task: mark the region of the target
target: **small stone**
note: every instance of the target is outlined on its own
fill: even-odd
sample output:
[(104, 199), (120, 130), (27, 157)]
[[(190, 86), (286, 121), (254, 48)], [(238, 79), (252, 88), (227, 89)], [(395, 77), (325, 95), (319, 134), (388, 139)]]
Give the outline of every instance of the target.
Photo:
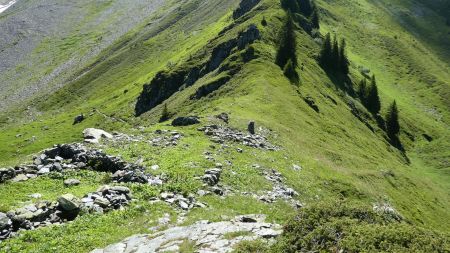
[(155, 171), (160, 169), (160, 166), (158, 165), (153, 165), (152, 167), (151, 165), (151, 170), (154, 170)]
[(38, 193), (36, 193), (29, 195), (29, 196), (34, 199), (38, 199), (42, 198), (42, 195)]
[(14, 182), (20, 182), (27, 181), (29, 179), (26, 175), (22, 174), (20, 174), (18, 175), (11, 180)]
[(64, 181), (64, 184), (66, 187), (75, 186), (79, 185), (81, 182), (79, 180), (75, 179), (68, 179)]
[(126, 187), (122, 186), (114, 186), (110, 188), (110, 190), (115, 191), (119, 193), (126, 194), (130, 193), (130, 189)]
[(96, 198), (94, 201), (94, 204), (96, 204), (103, 208), (108, 207), (110, 205), (110, 201), (109, 203), (108, 199), (101, 197), (100, 198)]
[(182, 210), (187, 210), (189, 209), (189, 205), (184, 201), (180, 200), (178, 204), (180, 208), (184, 209)]
[(160, 197), (162, 197), (160, 198), (164, 200), (166, 199), (173, 198), (174, 196), (174, 194), (173, 193), (163, 192), (164, 193), (161, 193)]
[(46, 166), (44, 168), (43, 166), (40, 170), (39, 168), (38, 175), (42, 175), (50, 173), (50, 168)]
[(299, 171), (302, 170), (302, 167), (298, 165), (294, 164), (293, 167), (293, 168), (295, 171)]

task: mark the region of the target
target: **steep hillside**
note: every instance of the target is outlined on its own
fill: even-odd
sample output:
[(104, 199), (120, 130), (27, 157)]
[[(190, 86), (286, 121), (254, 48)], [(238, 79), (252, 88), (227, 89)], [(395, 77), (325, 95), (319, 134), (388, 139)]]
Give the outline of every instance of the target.
[[(136, 5), (121, 1), (93, 2), (49, 5), (20, 1), (0, 16), (0, 28), (13, 26), (13, 30), (0, 38), (13, 46), (0, 51), (7, 61), (1, 62), (0, 93), (8, 107), (3, 107), (0, 119), (0, 166), (11, 166), (33, 162), (32, 155), (57, 144), (83, 141), (82, 131), (90, 126), (117, 133), (97, 144), (86, 144), (85, 149), (47, 152), (42, 164), (58, 162), (54, 152), (75, 169), (60, 173), (54, 172), (19, 182), (0, 182), (0, 213), (39, 201), (29, 196), (38, 192), (41, 200), (53, 201), (63, 194), (70, 193), (81, 198), (104, 184), (128, 186), (134, 200), (115, 211), (84, 213), (71, 223), (24, 232), (0, 243), (0, 251), (51, 252), (86, 252), (118, 242), (134, 234), (173, 231), (184, 225), (197, 229), (203, 219), (215, 222), (228, 221), (237, 215), (264, 214), (267, 222), (283, 224), (299, 213), (300, 217), (313, 217), (288, 222), (283, 236), (275, 246), (266, 251), (286, 250), (289, 245), (305, 249), (301, 238), (325, 234), (332, 239), (334, 234), (316, 230), (306, 233), (316, 221), (333, 231), (349, 227), (350, 233), (369, 235), (378, 230), (382, 231), (393, 246), (385, 251), (397, 252), (404, 247), (417, 250), (448, 250), (450, 187), (450, 93), (449, 37), (445, 2), (346, 0), (316, 1), (320, 20), (320, 31), (300, 12), (293, 14), (292, 37), (297, 57), (288, 56), (298, 76), (293, 78), (286, 63), (280, 68), (279, 59), (286, 45), (284, 38), (289, 32), (289, 15), (278, 0), (229, 0), (143, 1)], [(350, 70), (349, 76), (335, 73), (319, 64), (319, 56), (327, 32), (346, 39)], [(28, 33), (17, 43), (12, 42), (30, 26), (15, 27), (24, 16), (34, 24), (46, 15), (33, 8), (68, 12), (63, 21), (45, 25), (51, 34), (45, 36)], [(376, 75), (382, 108), (380, 115), (370, 113), (358, 95), (360, 79)], [(401, 129), (397, 143), (386, 132), (384, 121), (388, 107), (395, 99), (398, 105)], [(200, 123), (189, 126), (174, 126), (169, 123), (178, 116), (196, 116)], [(253, 252), (252, 247), (265, 248), (264, 238), (279, 235), (274, 231), (254, 244), (238, 246), (239, 252)], [(345, 239), (335, 249), (358, 250), (357, 239)], [(409, 238), (423, 238), (415, 244), (391, 239), (400, 233)], [(248, 231), (234, 231), (219, 237), (229, 239), (250, 235)], [(197, 249), (185, 238), (176, 246), (187, 252)], [(73, 177), (82, 183), (72, 187), (64, 186), (63, 181)], [(121, 169), (144, 173), (127, 178), (119, 173)], [(66, 153), (88, 152), (83, 161)], [(122, 159), (99, 158), (99, 150)], [(74, 125), (74, 117), (82, 113), (86, 119)], [(249, 125), (255, 121), (256, 134), (248, 134)], [(23, 72), (16, 71), (21, 64), (25, 66)], [(145, 243), (153, 243), (151, 234)], [(22, 92), (36, 88), (39, 92)], [(51, 74), (58, 70), (65, 74)]]

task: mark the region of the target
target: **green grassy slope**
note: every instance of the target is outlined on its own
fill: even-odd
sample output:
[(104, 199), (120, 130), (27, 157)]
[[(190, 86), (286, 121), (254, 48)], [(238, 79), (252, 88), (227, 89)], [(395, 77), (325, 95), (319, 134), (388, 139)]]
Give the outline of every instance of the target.
[[(425, 36), (434, 29), (427, 22), (421, 23), (421, 30), (406, 30), (389, 8), (393, 1), (350, 0), (318, 1), (322, 16), (321, 33), (334, 32), (347, 39), (352, 66), (351, 77), (356, 83), (360, 80), (359, 65), (368, 68), (377, 76), (384, 110), (396, 98), (400, 108), (402, 132), (400, 137), (410, 160), (408, 165), (402, 153), (390, 145), (373, 118), (366, 122), (376, 130), (371, 130), (351, 113), (348, 103), (352, 102), (363, 111), (362, 105), (337, 87), (333, 80), (318, 65), (315, 59), (321, 47), (301, 29), (296, 31), (298, 59), (303, 68), (297, 68), (301, 81), (299, 86), (292, 85), (278, 66), (274, 64), (279, 34), (285, 15), (277, 0), (263, 0), (262, 4), (223, 36), (215, 39), (223, 28), (232, 23), (231, 11), (239, 1), (190, 1), (161, 19), (159, 28), (138, 27), (105, 51), (95, 64), (86, 69), (84, 75), (68, 86), (48, 97), (34, 102), (35, 109), (43, 114), (35, 121), (19, 120), (23, 111), (19, 109), (2, 117), (0, 164), (11, 165), (24, 160), (29, 155), (55, 143), (79, 141), (82, 128), (95, 127), (149, 136), (156, 129), (179, 129), (156, 123), (161, 113), (161, 105), (138, 118), (134, 117), (134, 106), (143, 84), (148, 82), (159, 70), (175, 68), (206, 47), (235, 36), (251, 24), (257, 24), (263, 38), (253, 45), (257, 58), (245, 64), (236, 51), (233, 63), (241, 66), (240, 71), (225, 85), (210, 95), (198, 100), (188, 99), (199, 87), (217, 77), (217, 72), (210, 73), (193, 85), (175, 94), (165, 102), (173, 115), (198, 114), (206, 124), (211, 116), (223, 112), (230, 113), (230, 126), (244, 130), (249, 120), (255, 120), (257, 125), (270, 130), (270, 140), (283, 148), (279, 151), (271, 152), (246, 148), (242, 154), (232, 151), (217, 154), (217, 161), (232, 160), (231, 172), (225, 172), (224, 183), (242, 191), (255, 192), (267, 189), (267, 183), (252, 167), (256, 162), (265, 168), (275, 168), (285, 176), (288, 184), (300, 193), (299, 200), (307, 204), (338, 199), (354, 200), (370, 206), (374, 203), (389, 203), (412, 224), (449, 232), (450, 175), (449, 84), (449, 64), (444, 52), (436, 53), (440, 49), (449, 50), (445, 46), (432, 44), (440, 39), (422, 40), (415, 33)], [(150, 218), (144, 208), (155, 209), (143, 201), (128, 211), (99, 217), (88, 216), (65, 227), (31, 232), (8, 242), (8, 246), (30, 251), (72, 250), (78, 248), (86, 251), (142, 231), (158, 218), (159, 212)], [(129, 162), (143, 157), (146, 165), (159, 164), (170, 177), (167, 189), (194, 193), (202, 185), (193, 178), (214, 164), (203, 159), (202, 153), (210, 148), (211, 142), (193, 127), (182, 128), (185, 137), (178, 147), (170, 149), (154, 148), (144, 144), (131, 144), (119, 147), (107, 146), (109, 152), (122, 155)], [(284, 203), (269, 205), (244, 196), (219, 197), (209, 196), (203, 199), (211, 208), (191, 211), (187, 223), (200, 219), (220, 219), (220, 215), (261, 212), (268, 214), (271, 221), (283, 222), (296, 212)], [(25, 196), (41, 190), (48, 198), (54, 197), (28, 181), (29, 186), (14, 190)], [(76, 234), (84, 238), (94, 234), (84, 245), (69, 245), (65, 242)], [(71, 126), (74, 115), (91, 113), (88, 119), (77, 126)], [(156, 194), (162, 189), (137, 189), (143, 199)], [(76, 190), (78, 195), (90, 190), (90, 185), (100, 184), (100, 178), (93, 177), (86, 188)], [(310, 96), (321, 110), (318, 114), (303, 99)], [(99, 241), (97, 237), (118, 230), (117, 235), (105, 241)], [(11, 191), (12, 185), (1, 185), (0, 193)], [(303, 168), (300, 172), (292, 170), (292, 164), (301, 164)], [(17, 205), (12, 199), (0, 208)], [(52, 179), (43, 179), (42, 185), (52, 185)], [(121, 223), (113, 223), (116, 215), (121, 217)], [(433, 136), (429, 143), (422, 134)], [(401, 5), (409, 5), (408, 1), (395, 1)], [(264, 16), (268, 26), (260, 25)], [(46, 242), (49, 235), (56, 239)], [(57, 193), (68, 191), (56, 188)], [(198, 166), (189, 167), (191, 161)], [(136, 223), (126, 223), (136, 218)]]

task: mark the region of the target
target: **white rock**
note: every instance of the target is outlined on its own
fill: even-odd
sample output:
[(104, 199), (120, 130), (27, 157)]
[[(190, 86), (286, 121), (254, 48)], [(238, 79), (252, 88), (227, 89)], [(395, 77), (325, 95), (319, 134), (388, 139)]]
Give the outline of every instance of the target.
[(88, 143), (92, 143), (94, 144), (99, 143), (99, 141), (103, 138), (109, 139), (113, 138), (113, 135), (103, 130), (99, 129), (92, 128), (88, 128), (83, 131), (84, 139), (84, 141)]

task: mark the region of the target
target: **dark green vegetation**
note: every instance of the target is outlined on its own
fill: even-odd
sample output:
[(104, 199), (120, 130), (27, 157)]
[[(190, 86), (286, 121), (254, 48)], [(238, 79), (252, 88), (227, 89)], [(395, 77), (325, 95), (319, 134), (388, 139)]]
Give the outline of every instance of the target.
[[(144, 232), (165, 212), (171, 212), (167, 205), (149, 205), (147, 200), (165, 190), (192, 194), (203, 187), (195, 177), (215, 164), (204, 159), (203, 152), (219, 148), (194, 127), (172, 128), (158, 121), (186, 115), (199, 115), (203, 124), (209, 124), (213, 116), (226, 111), (230, 116), (230, 126), (244, 131), (251, 119), (268, 134), (271, 142), (282, 147), (281, 151), (269, 152), (232, 144), (232, 151), (215, 155), (218, 162), (232, 161), (232, 165), (224, 170), (223, 183), (241, 191), (256, 193), (271, 189), (267, 182), (251, 165), (257, 163), (263, 167), (277, 169), (286, 179), (286, 183), (301, 194), (297, 197), (307, 208), (300, 214), (309, 219), (289, 222), (279, 245), (299, 237), (322, 239), (323, 243), (310, 244), (305, 240), (298, 240), (298, 248), (313, 249), (384, 250), (393, 252), (421, 247), (427, 252), (432, 241), (436, 249), (448, 249), (450, 194), (449, 68), (448, 29), (442, 9), (433, 5), (434, 1), (390, 0), (377, 1), (357, 0), (316, 1), (311, 14), (306, 14), (301, 1), (283, 9), (278, 0), (262, 0), (249, 11), (239, 11), (239, 1), (198, 0), (176, 3), (170, 2), (103, 51), (97, 59), (80, 70), (83, 74), (52, 94), (10, 110), (0, 116), (0, 165), (7, 166), (29, 161), (32, 154), (58, 143), (80, 141), (83, 128), (94, 127), (148, 137), (157, 129), (180, 130), (185, 136), (177, 147), (166, 148), (154, 147), (145, 142), (103, 147), (110, 153), (120, 155), (130, 163), (142, 159), (147, 168), (157, 163), (169, 178), (164, 188), (133, 187), (138, 202), (126, 211), (113, 212), (104, 216), (86, 215), (67, 226), (28, 232), (1, 245), (0, 251), (8, 251), (9, 247), (26, 252), (85, 252), (117, 241), (135, 233)], [(213, 195), (202, 198), (210, 207), (189, 212), (187, 224), (201, 219), (220, 220), (222, 215), (231, 216), (246, 213), (266, 213), (271, 221), (285, 223), (298, 213), (286, 203), (267, 204), (246, 196), (229, 196), (224, 199)], [(103, 184), (103, 174), (73, 174), (83, 182), (78, 188), (70, 189), (62, 187), (62, 178), (45, 178), (24, 182), (18, 185), (6, 184), (0, 186), (1, 209), (5, 210), (29, 200), (28, 195), (39, 192), (48, 200), (66, 192), (82, 195)], [(403, 222), (389, 221), (367, 209), (375, 203), (388, 204), (401, 214)], [(326, 69), (318, 60), (325, 42), (331, 63), (349, 68)], [(265, 247), (260, 241), (240, 246), (238, 252), (254, 252)], [(245, 33), (256, 26), (260, 37), (241, 47), (240, 41), (255, 33)], [(359, 207), (341, 205), (334, 210), (336, 198), (357, 201)], [(86, 120), (72, 127), (73, 118), (81, 113), (87, 116)], [(326, 226), (302, 228), (322, 220)], [(336, 241), (336, 231), (346, 232), (340, 241)], [(399, 150), (393, 137), (398, 138), (405, 150)], [(367, 244), (361, 244), (356, 235), (364, 235)], [(296, 52), (283, 54), (282, 64), (276, 61), (281, 52)], [(297, 172), (291, 168), (298, 163), (303, 169)], [(296, 73), (300, 85), (292, 85)], [(398, 112), (390, 105), (395, 99)], [(136, 104), (142, 93), (144, 102)], [(244, 153), (238, 153), (234, 148), (242, 148)], [(418, 12), (424, 19), (416, 18)]]
[(364, 206), (339, 202), (315, 205), (301, 210), (299, 215), (294, 218), (286, 225), (284, 233), (278, 244), (267, 252), (337, 252), (341, 251), (348, 252), (448, 252), (450, 246), (449, 235), (423, 229), (404, 222), (398, 217), (387, 211), (378, 213)]

